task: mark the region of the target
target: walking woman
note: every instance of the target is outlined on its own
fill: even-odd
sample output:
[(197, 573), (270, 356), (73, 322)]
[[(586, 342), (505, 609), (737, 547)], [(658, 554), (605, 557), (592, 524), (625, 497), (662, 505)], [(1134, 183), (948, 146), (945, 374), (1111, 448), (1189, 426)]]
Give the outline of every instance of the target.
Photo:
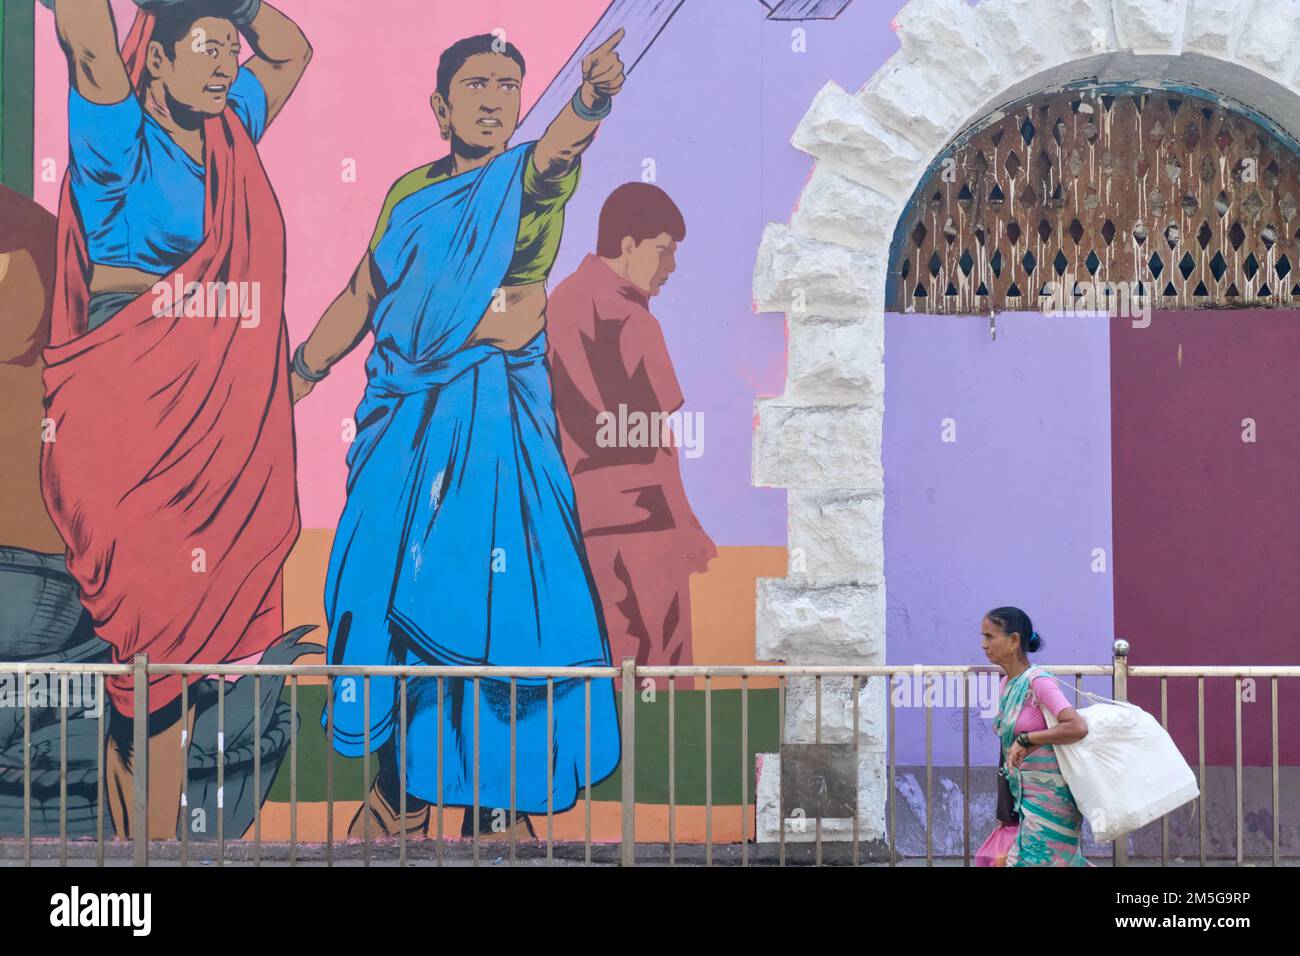
[[(1009, 788), (1012, 817), (1018, 816), (1018, 822), (1002, 821), (987, 842), (980, 857), (993, 861), (983, 865), (1028, 866), (1089, 866), (1081, 851), (1082, 815), (1063, 776), (1054, 745), (1074, 743), (1087, 736), (1087, 723), (1067, 701), (1050, 671), (1030, 663), (1027, 656), (1044, 646), (1025, 611), (1015, 607), (1000, 607), (986, 613), (981, 626), (982, 647), (989, 660), (1004, 670), (998, 711), (993, 726), (1001, 741), (1000, 792)], [(1058, 724), (1049, 730), (1043, 709), (1051, 712)]]

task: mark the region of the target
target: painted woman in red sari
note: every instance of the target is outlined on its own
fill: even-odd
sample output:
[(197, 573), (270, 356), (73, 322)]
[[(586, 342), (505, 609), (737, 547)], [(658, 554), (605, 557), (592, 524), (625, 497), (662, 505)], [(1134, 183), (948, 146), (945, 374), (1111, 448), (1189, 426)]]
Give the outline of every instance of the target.
[[(153, 662), (218, 664), (259, 656), (281, 638), (281, 567), (299, 531), (284, 311), (285, 236), (282, 214), (254, 145), (290, 96), (310, 58), (310, 46), (295, 24), (262, 0), (145, 0), (120, 53), (109, 0), (41, 0), (52, 8), (70, 67), (69, 122), (70, 162), (60, 204), (57, 281), (45, 375), (48, 432), (41, 465), (46, 506), (67, 547), (67, 562), (98, 633), (124, 662), (144, 653)], [(180, 712), (181, 678), (153, 677), (149, 689), (149, 836), (175, 838), (181, 788), (180, 735), (194, 717)], [(137, 698), (129, 678), (112, 678), (106, 795), (117, 834), (132, 835), (130, 718)], [(245, 38), (255, 54), (242, 68), (239, 60)]]

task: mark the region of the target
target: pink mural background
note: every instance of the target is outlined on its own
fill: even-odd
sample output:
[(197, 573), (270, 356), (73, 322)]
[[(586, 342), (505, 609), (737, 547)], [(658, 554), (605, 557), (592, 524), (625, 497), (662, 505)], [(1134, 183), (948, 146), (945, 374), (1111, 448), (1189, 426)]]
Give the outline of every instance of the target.
[[(399, 175), (445, 152), (429, 107), (439, 53), (458, 39), (499, 29), (524, 52), (528, 67), (523, 93), (525, 111), (537, 99), (608, 5), (608, 0), (566, 0), (561, 4), (520, 3), (501, 0), (433, 4), (425, 0), (387, 0), (380, 15), (369, 5), (282, 0), (280, 6), (300, 24), (316, 51), (306, 77), (259, 147), (283, 209), (288, 233), (288, 287), (286, 309), (292, 342), (299, 342), (346, 283), (364, 251), (387, 189)], [(352, 415), (363, 388), (366, 347), (350, 355), (296, 412), (303, 527), (334, 527), (342, 507), (344, 478), (342, 421)], [(40, 11), (36, 25), (36, 201), (54, 212), (67, 157), (66, 107), (68, 91), (66, 63), (57, 42), (52, 18)], [(125, 33), (137, 10), (128, 0), (113, 0), (120, 35)], [(54, 160), (55, 182), (42, 181), (42, 163)], [(344, 181), (344, 163), (355, 162), (355, 182)]]

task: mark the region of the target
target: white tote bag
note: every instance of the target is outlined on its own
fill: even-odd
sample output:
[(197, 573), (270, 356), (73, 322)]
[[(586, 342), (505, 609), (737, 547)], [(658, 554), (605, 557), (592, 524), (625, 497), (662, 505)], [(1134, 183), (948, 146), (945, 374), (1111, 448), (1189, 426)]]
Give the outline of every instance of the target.
[[(1077, 711), (1087, 723), (1088, 735), (1076, 743), (1053, 745), (1066, 783), (1098, 842), (1113, 841), (1200, 796), (1196, 777), (1165, 729), (1153, 716), (1132, 703), (1115, 701), (1081, 690), (1077, 691), (1094, 703)], [(1056, 727), (1059, 721), (1039, 703), (1049, 728)], [(1072, 685), (1056, 678), (1063, 685), (1073, 690)]]

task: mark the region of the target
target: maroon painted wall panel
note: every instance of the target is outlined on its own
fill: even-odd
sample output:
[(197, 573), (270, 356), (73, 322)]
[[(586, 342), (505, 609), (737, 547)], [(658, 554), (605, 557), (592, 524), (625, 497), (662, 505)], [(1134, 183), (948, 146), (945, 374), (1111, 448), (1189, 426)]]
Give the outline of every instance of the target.
[[(1300, 664), (1300, 314), (1289, 310), (1156, 313), (1149, 328), (1134, 328), (1129, 320), (1112, 320), (1112, 460), (1116, 634), (1132, 642), (1132, 664)], [(1231, 679), (1206, 681), (1207, 761), (1214, 765), (1234, 762), (1234, 696)], [(1242, 704), (1245, 763), (1266, 764), (1271, 761), (1270, 695), (1267, 681), (1260, 681), (1254, 701)], [(1170, 682), (1170, 729), (1186, 753), (1196, 754), (1196, 682), (1183, 679)], [(1300, 764), (1300, 681), (1282, 681), (1279, 694), (1283, 763)], [(1159, 715), (1159, 681), (1139, 681), (1132, 687), (1132, 699)], [(1243, 441), (1247, 418), (1255, 420), (1255, 442)]]

